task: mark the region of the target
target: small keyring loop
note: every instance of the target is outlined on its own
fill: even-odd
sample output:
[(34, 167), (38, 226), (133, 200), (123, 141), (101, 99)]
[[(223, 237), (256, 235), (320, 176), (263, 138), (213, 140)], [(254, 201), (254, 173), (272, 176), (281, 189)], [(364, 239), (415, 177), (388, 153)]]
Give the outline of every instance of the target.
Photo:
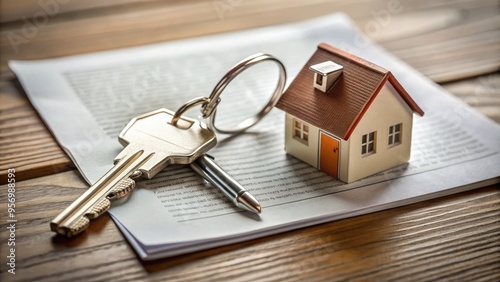
[[(258, 53), (244, 59), (228, 71), (216, 85), (208, 99), (208, 102), (203, 105), (201, 110), (204, 118), (208, 118), (208, 127), (217, 133), (230, 134), (236, 134), (244, 131), (257, 123), (275, 106), (284, 90), (286, 79), (286, 71), (284, 65), (276, 58), (268, 54)], [(225, 130), (215, 127), (216, 107), (220, 101), (219, 97), (223, 91), (234, 78), (249, 67), (264, 61), (273, 61), (279, 66), (279, 78), (275, 89), (271, 97), (267, 103), (255, 116), (246, 119), (237, 125), (236, 129), (232, 130)]]
[(177, 123), (180, 118), (185, 111), (194, 106), (201, 104), (205, 104), (209, 102), (209, 98), (205, 97), (198, 97), (187, 102), (178, 109), (174, 114), (170, 123), (174, 126), (177, 126)]

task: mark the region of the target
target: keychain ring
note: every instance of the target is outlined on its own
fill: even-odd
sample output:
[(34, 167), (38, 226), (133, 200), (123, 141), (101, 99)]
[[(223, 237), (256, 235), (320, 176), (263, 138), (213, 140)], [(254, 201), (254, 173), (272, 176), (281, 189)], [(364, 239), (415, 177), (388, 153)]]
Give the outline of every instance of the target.
[(184, 112), (188, 110), (190, 108), (199, 104), (205, 104), (209, 102), (209, 98), (205, 97), (198, 97), (187, 102), (180, 107), (174, 114), (170, 123), (174, 126), (177, 126), (177, 123), (180, 118)]
[[(208, 103), (203, 104), (201, 110), (204, 118), (208, 118), (208, 125), (210, 129), (217, 133), (230, 134), (236, 134), (244, 131), (259, 122), (265, 115), (271, 111), (278, 101), (284, 89), (286, 81), (286, 73), (284, 65), (276, 58), (269, 54), (257, 53), (246, 58), (237, 64), (227, 72), (217, 84), (208, 99)], [(228, 130), (220, 129), (215, 126), (216, 108), (220, 101), (219, 97), (223, 91), (235, 77), (248, 68), (261, 62), (265, 62), (266, 61), (273, 61), (279, 66), (279, 78), (275, 89), (271, 97), (261, 110), (255, 115), (240, 122), (234, 130)]]

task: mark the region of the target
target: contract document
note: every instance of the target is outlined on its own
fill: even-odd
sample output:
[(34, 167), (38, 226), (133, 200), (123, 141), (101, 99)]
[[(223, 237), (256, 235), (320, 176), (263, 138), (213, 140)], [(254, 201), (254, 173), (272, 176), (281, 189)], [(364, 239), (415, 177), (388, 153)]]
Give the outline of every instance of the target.
[[(262, 204), (262, 214), (258, 216), (234, 207), (216, 188), (207, 183), (187, 166), (170, 165), (151, 180), (140, 180), (136, 189), (125, 202), (113, 206), (110, 211), (115, 222), (141, 258), (151, 260), (206, 249), (294, 229), (426, 200), (500, 182), (500, 126), (481, 115), (403, 62), (372, 42), (356, 28), (349, 18), (340, 13), (307, 21), (257, 29), (90, 54), (36, 61), (13, 61), (9, 63), (33, 104), (61, 146), (71, 158), (87, 181), (93, 183), (112, 167), (114, 157), (122, 150), (117, 137), (122, 128), (134, 117), (159, 108), (167, 108), (174, 111), (188, 100), (209, 95), (217, 82), (232, 66), (244, 58), (258, 52), (272, 54), (283, 62), (288, 72), (288, 83), (292, 80), (321, 42), (346, 50), (390, 70), (426, 114), (422, 117), (414, 117), (411, 159), (409, 163), (346, 185), (284, 152), (284, 113), (277, 109), (246, 133), (235, 136), (218, 135), (218, 146), (209, 152), (221, 167), (245, 187)], [(247, 117), (272, 94), (279, 72), (272, 63), (263, 63), (249, 69), (234, 81), (222, 95), (217, 120), (229, 126), (234, 119)], [(191, 111), (187, 113), (195, 119), (199, 112)]]

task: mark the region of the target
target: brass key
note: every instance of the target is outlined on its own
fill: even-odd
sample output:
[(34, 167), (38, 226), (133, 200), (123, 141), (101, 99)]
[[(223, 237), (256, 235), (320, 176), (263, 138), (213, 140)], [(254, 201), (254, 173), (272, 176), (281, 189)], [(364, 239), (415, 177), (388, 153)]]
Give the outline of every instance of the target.
[(141, 176), (150, 179), (163, 169), (170, 164), (189, 164), (216, 145), (217, 141), (214, 133), (203, 123), (183, 116), (173, 125), (171, 123), (174, 113), (166, 109), (160, 109), (132, 119), (119, 135), (119, 141), (125, 147), (115, 159), (115, 166), (110, 170), (75, 201), (55, 218), (50, 223), (51, 230), (63, 236), (70, 237), (82, 232), (88, 227), (90, 220), (99, 216), (109, 209), (112, 200), (128, 195), (136, 185), (134, 179)]

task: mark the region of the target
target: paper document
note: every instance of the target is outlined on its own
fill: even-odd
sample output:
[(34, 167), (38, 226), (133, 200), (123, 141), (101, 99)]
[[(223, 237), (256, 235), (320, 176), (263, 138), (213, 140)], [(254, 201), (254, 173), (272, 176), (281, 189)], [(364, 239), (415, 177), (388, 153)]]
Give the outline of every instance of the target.
[[(190, 99), (208, 95), (225, 72), (243, 58), (258, 52), (271, 53), (285, 63), (290, 82), (322, 42), (344, 49), (391, 70), (425, 113), (425, 117), (415, 117), (411, 161), (407, 164), (347, 185), (286, 154), (284, 150), (284, 113), (277, 109), (247, 133), (236, 136), (218, 135), (219, 144), (210, 153), (220, 165), (258, 199), (264, 209), (260, 217), (235, 208), (218, 190), (206, 183), (187, 166), (170, 166), (151, 180), (141, 181), (126, 203), (112, 207), (110, 211), (115, 221), (142, 259), (148, 260), (200, 250), (333, 220), (367, 213), (446, 195), (498, 182), (500, 174), (500, 126), (482, 116), (407, 65), (367, 39), (344, 14), (336, 14), (304, 22), (98, 53), (38, 61), (14, 61), (9, 64), (22, 84), (32, 102), (60, 144), (76, 164), (89, 183), (93, 183), (111, 167), (114, 158), (122, 148), (117, 139), (118, 134), (131, 118), (159, 108), (174, 110)], [(256, 66), (244, 72), (245, 76), (234, 81), (220, 99), (231, 111), (217, 113), (219, 121), (228, 122), (251, 114), (254, 107), (270, 96), (278, 75), (277, 68), (271, 63)], [(193, 118), (198, 111), (190, 113)]]

